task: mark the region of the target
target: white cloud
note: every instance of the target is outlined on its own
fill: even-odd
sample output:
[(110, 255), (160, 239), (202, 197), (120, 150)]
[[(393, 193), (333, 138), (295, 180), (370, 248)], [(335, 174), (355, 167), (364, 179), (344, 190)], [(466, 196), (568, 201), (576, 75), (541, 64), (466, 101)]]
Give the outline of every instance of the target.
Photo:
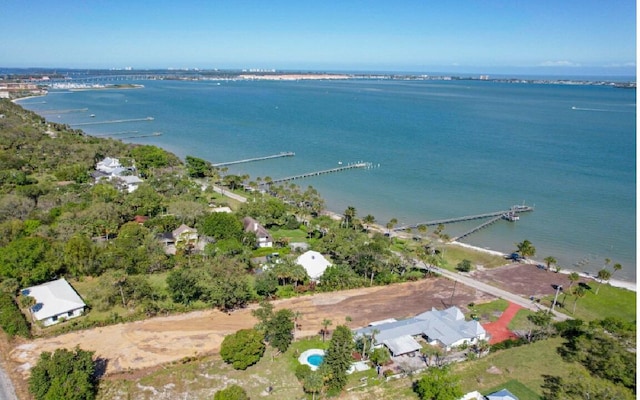
[(621, 67), (636, 67), (636, 63), (634, 62), (627, 62), (625, 63), (618, 63), (608, 64), (604, 66), (606, 67), (610, 67), (614, 68)]
[(561, 61), (547, 61), (543, 62), (538, 66), (547, 67), (578, 67), (581, 65), (580, 64), (569, 61), (563, 60), (559, 60)]

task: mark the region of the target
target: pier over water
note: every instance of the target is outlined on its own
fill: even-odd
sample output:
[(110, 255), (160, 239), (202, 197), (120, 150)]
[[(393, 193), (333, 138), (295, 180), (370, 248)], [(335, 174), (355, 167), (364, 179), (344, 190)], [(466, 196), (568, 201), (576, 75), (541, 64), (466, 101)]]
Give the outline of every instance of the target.
[(393, 231), (404, 231), (410, 229), (415, 229), (421, 226), (431, 226), (444, 225), (452, 223), (495, 217), (506, 217), (510, 215), (516, 215), (520, 213), (529, 212), (534, 211), (533, 207), (521, 205), (517, 205), (508, 210), (504, 210), (487, 213), (445, 219), (433, 220), (421, 223), (396, 227)]
[(299, 179), (333, 173), (344, 171), (352, 169), (365, 168), (372, 168), (374, 164), (367, 162), (360, 162), (358, 163), (350, 164), (348, 165), (324, 170), (305, 173), (277, 179), (272, 180), (271, 183), (279, 183)]
[(281, 153), (273, 155), (252, 158), (226, 162), (212, 164), (213, 167), (219, 167), (238, 164), (271, 159), (278, 158), (287, 157), (291, 157), (295, 156), (295, 152), (281, 152)]

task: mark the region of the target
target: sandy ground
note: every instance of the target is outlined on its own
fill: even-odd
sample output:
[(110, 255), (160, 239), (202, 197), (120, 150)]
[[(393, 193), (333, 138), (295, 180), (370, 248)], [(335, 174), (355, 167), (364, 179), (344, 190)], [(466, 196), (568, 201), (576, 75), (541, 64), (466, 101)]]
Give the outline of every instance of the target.
[[(13, 371), (26, 375), (28, 370), (36, 361), (42, 351), (53, 351), (58, 348), (72, 348), (76, 346), (96, 352), (96, 356), (107, 360), (107, 374), (150, 368), (186, 357), (218, 352), (224, 336), (240, 329), (252, 327), (256, 321), (248, 308), (228, 314), (213, 310), (163, 317), (64, 334), (56, 337), (36, 339), (16, 346), (9, 353)], [(275, 301), (276, 308), (288, 308), (302, 313), (300, 320), (301, 328), (295, 335), (300, 336), (317, 335), (322, 327), (322, 320), (327, 319), (332, 321), (331, 329), (340, 324), (344, 324), (347, 316), (351, 317), (348, 327), (366, 326), (369, 322), (393, 317), (398, 318), (408, 317), (435, 307), (442, 309), (451, 302), (465, 310), (468, 303), (493, 300), (490, 296), (459, 284), (452, 299), (453, 283), (447, 279), (431, 279), (390, 286), (359, 289), (333, 293), (325, 293), (293, 299)]]

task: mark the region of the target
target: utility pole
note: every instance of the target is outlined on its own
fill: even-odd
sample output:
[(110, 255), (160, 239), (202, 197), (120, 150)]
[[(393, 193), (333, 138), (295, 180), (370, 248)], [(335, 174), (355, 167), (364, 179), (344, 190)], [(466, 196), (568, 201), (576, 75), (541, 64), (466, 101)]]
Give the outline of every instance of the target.
[(550, 312), (553, 312), (559, 293), (562, 289), (562, 285), (556, 285), (556, 291), (554, 299), (550, 309)]

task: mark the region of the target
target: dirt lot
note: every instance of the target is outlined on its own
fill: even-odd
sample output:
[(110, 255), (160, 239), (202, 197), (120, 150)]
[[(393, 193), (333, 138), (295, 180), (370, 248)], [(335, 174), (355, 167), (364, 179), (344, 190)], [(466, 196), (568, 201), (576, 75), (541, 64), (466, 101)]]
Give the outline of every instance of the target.
[[(107, 373), (116, 373), (124, 371), (149, 368), (186, 357), (217, 352), (225, 335), (254, 325), (255, 320), (250, 313), (250, 308), (227, 314), (217, 311), (201, 311), (175, 316), (163, 317), (70, 333), (51, 338), (36, 339), (16, 346), (9, 354), (14, 372), (25, 372), (35, 363), (41, 351), (52, 351), (61, 347), (72, 348), (78, 345), (83, 349), (95, 351), (97, 357), (107, 359)], [(454, 283), (445, 279), (430, 279), (385, 287), (366, 288), (334, 293), (325, 293), (293, 299), (276, 301), (276, 308), (287, 308), (303, 313), (300, 320), (301, 328), (296, 335), (307, 336), (318, 334), (323, 319), (332, 320), (332, 327), (345, 323), (345, 317), (350, 316), (352, 320), (348, 325), (353, 328), (366, 325), (370, 322), (392, 317), (399, 318), (408, 317), (435, 307), (442, 308), (450, 304)], [(458, 284), (453, 299), (453, 304), (465, 310), (467, 303), (489, 301), (493, 297)]]
[[(551, 272), (539, 268), (533, 264), (514, 264), (490, 270), (476, 271), (472, 272), (471, 276), (480, 281), (487, 283), (523, 297), (528, 298), (531, 296), (538, 298), (549, 295), (553, 295), (555, 292), (553, 285), (561, 285), (567, 288), (570, 282), (567, 274)], [(588, 278), (581, 278), (580, 282), (589, 282)]]
[[(135, 375), (142, 374), (169, 362), (192, 356), (217, 353), (225, 335), (255, 325), (250, 308), (228, 314), (213, 310), (196, 312), (69, 333), (55, 337), (24, 341), (9, 346), (5, 341), (0, 347), (4, 355), (9, 354), (8, 372), (14, 377), (19, 391), (25, 392), (24, 380), (15, 379), (25, 375), (42, 351), (52, 351), (61, 347), (72, 348), (77, 345), (84, 349), (96, 351), (96, 356), (107, 360), (107, 374), (116, 376), (123, 372), (138, 371)], [(375, 287), (332, 293), (324, 293), (274, 302), (277, 308), (287, 308), (303, 313), (300, 319), (301, 329), (295, 335), (308, 336), (319, 334), (322, 320), (328, 319), (332, 321), (331, 329), (340, 324), (344, 324), (346, 315), (352, 318), (349, 327), (356, 328), (377, 320), (408, 317), (435, 307), (441, 309), (452, 303), (465, 311), (470, 302), (478, 303), (493, 300), (493, 297), (460, 284), (456, 285), (453, 298), (454, 283), (449, 279), (431, 279), (385, 287)], [(569, 285), (568, 275), (540, 270), (535, 265), (517, 264), (490, 270), (475, 271), (471, 273), (474, 278), (527, 298), (532, 295), (538, 297), (554, 294), (553, 284)]]

